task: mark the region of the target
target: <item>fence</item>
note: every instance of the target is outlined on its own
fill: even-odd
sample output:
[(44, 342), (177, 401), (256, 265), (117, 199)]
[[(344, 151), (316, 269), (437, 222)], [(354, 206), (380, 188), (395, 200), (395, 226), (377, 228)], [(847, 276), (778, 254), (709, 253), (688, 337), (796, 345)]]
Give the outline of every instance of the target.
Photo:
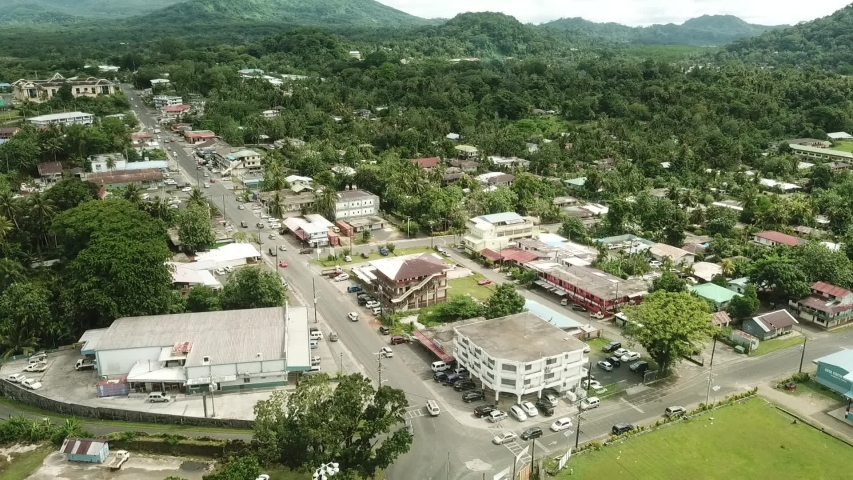
[(253, 429), (253, 421), (249, 420), (207, 418), (115, 409), (111, 408), (88, 406), (68, 403), (44, 397), (32, 391), (27, 390), (2, 378), (0, 382), (0, 392), (6, 397), (27, 405), (64, 415), (102, 420), (181, 425), (243, 429)]

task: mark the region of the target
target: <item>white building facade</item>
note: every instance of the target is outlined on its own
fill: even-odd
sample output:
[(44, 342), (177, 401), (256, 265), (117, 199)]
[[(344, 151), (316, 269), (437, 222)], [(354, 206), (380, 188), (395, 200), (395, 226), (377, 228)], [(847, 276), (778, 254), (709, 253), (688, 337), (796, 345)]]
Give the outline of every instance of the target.
[(474, 217), (467, 222), (467, 234), (463, 237), (466, 250), (470, 253), (479, 252), (486, 248), (497, 251), (508, 247), (510, 243), (522, 238), (529, 238), (534, 235), (535, 229), (533, 220), (521, 216), (514, 212), (499, 213)]
[(369, 216), (377, 214), (379, 207), (379, 197), (376, 195), (364, 190), (347, 190), (338, 192), (338, 200), (335, 207), (335, 219), (338, 220), (356, 218)]
[(183, 98), (179, 96), (158, 95), (153, 97), (153, 101), (154, 105), (157, 109), (167, 106), (175, 106), (183, 104)]
[(94, 115), (92, 114), (80, 112), (65, 112), (67, 113), (48, 114), (29, 118), (28, 121), (36, 126), (63, 125), (79, 124), (84, 125), (91, 125), (94, 121)]

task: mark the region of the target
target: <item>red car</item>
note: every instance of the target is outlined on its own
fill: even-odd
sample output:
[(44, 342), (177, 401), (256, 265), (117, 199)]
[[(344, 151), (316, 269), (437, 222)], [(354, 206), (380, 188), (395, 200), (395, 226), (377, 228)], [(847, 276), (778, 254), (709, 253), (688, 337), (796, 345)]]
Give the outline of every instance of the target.
[(392, 336), (390, 339), (390, 344), (393, 345), (408, 343), (409, 340), (407, 338), (400, 336)]
[(478, 285), (488, 285), (492, 283), (492, 281), (488, 279), (486, 279), (478, 282)]
[(279, 264), (279, 266), (282, 268), (287, 268), (288, 266), (288, 264), (286, 262), (282, 261)]

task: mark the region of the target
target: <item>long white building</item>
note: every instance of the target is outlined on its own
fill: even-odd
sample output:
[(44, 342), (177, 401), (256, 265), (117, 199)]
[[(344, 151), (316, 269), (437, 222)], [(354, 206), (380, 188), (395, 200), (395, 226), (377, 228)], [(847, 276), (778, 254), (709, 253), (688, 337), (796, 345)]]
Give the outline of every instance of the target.
[(589, 361), (584, 355), (584, 344), (559, 328), (529, 312), (524, 312), (515, 315), (472, 323), (454, 328), (456, 335), (454, 339), (455, 357), (458, 363), (468, 369), (472, 376), (482, 381), (484, 387), (493, 390), (496, 402), (502, 393), (512, 394), (520, 400), (523, 395), (537, 393), (540, 397), (542, 389), (553, 388), (561, 392), (574, 389), (588, 372), (583, 366)]
[(92, 114), (80, 112), (66, 112), (64, 113), (48, 114), (29, 118), (28, 121), (33, 124), (39, 126), (46, 126), (54, 124), (61, 125), (79, 124), (86, 125), (91, 125), (94, 120), (94, 115)]

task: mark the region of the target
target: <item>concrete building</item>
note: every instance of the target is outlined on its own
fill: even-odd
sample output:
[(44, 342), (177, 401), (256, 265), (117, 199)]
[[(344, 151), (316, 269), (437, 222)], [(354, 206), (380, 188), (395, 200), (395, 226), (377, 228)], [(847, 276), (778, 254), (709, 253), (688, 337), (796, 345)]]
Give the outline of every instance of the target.
[(194, 145), (202, 143), (216, 138), (215, 132), (204, 130), (200, 130), (196, 131), (192, 130), (183, 130), (183, 135), (186, 142)]
[[(128, 172), (144, 170), (157, 169), (164, 172), (168, 169), (168, 160), (153, 160), (134, 162), (130, 162), (126, 161), (121, 153), (111, 153), (109, 154), (100, 154), (89, 157), (91, 172), (95, 173), (110, 172)], [(107, 165), (113, 162), (112, 169)]]
[(782, 309), (744, 320), (742, 326), (742, 330), (754, 336), (763, 341), (772, 339), (782, 335), (790, 333), (793, 329), (793, 326), (799, 323), (787, 310)]
[(815, 282), (811, 288), (812, 294), (798, 301), (789, 300), (789, 308), (799, 319), (816, 324), (824, 328), (831, 328), (848, 323), (853, 317), (853, 292), (844, 288), (822, 282)]
[[(816, 382), (832, 390), (846, 398), (848, 402), (853, 401), (853, 350), (849, 349), (845, 349), (826, 356), (818, 358), (813, 361), (817, 366), (815, 377)], [(847, 420), (853, 420), (853, 414), (848, 413)]]
[(83, 78), (74, 77), (68, 79), (57, 73), (49, 79), (45, 80), (31, 80), (21, 79), (12, 83), (14, 99), (21, 102), (29, 102), (40, 103), (50, 100), (62, 87), (69, 86), (73, 98), (86, 97), (95, 97), (101, 95), (110, 95), (115, 93), (118, 85), (108, 80), (91, 77)]
[(475, 179), (487, 187), (510, 186), (514, 180), (514, 175), (501, 172), (489, 172), (476, 176)]
[(669, 258), (673, 265), (693, 265), (696, 256), (692, 253), (680, 248), (661, 243), (656, 243), (648, 249), (653, 259), (663, 262), (665, 258)]
[(91, 125), (94, 121), (94, 115), (92, 114), (80, 112), (67, 112), (63, 113), (49, 114), (32, 117), (26, 120), (37, 126), (62, 125), (80, 124), (81, 125)]
[(309, 370), (311, 366), (307, 308), (286, 305), (282, 307), (122, 318), (116, 320), (104, 331), (88, 340), (85, 349), (94, 352), (99, 377), (127, 379), (131, 391), (141, 392), (160, 391), (183, 391), (189, 393), (220, 390), (241, 390), (253, 388), (268, 388), (287, 384), (289, 373)]
[(153, 101), (155, 108), (159, 109), (163, 107), (170, 106), (174, 106), (183, 104), (183, 98), (179, 96), (158, 95), (153, 97)]
[(450, 267), (434, 254), (419, 254), (385, 258), (371, 261), (368, 269), (361, 269), (357, 276), (366, 278), (368, 282), (373, 284), (379, 301), (382, 307), (394, 311), (402, 311), (420, 308), (447, 301), (447, 283), (446, 272)]
[(37, 170), (40, 178), (46, 183), (52, 183), (61, 180), (63, 172), (63, 167), (61, 162), (44, 162), (37, 165)]
[(466, 224), (467, 232), (463, 238), (466, 251), (473, 253), (486, 249), (498, 251), (509, 246), (509, 244), (523, 238), (531, 238), (535, 231), (533, 219), (523, 217), (514, 212), (500, 213), (480, 216), (470, 219)]
[(827, 133), (827, 137), (828, 137), (833, 140), (853, 140), (853, 135), (850, 134), (846, 132), (833, 132), (831, 133)]
[(853, 153), (846, 152), (832, 149), (793, 144), (789, 144), (790, 147), (794, 154), (805, 160), (821, 160), (829, 162), (832, 161), (853, 161)]
[(189, 114), (193, 108), (189, 105), (183, 104), (179, 104), (177, 105), (170, 105), (164, 106), (160, 108), (161, 122), (167, 123), (165, 122), (180, 120), (183, 116)]
[(168, 262), (169, 267), (172, 274), (172, 282), (174, 287), (179, 290), (182, 296), (187, 296), (193, 287), (202, 285), (210, 287), (217, 290), (222, 288), (222, 285), (209, 270), (194, 268), (185, 263), (172, 262)]
[(237, 243), (225, 244), (218, 248), (203, 252), (198, 252), (195, 257), (193, 262), (180, 264), (186, 268), (197, 270), (213, 270), (228, 267), (234, 267), (255, 264), (261, 262), (261, 254), (251, 243)]
[(466, 367), (473, 377), (480, 380), (484, 387), (495, 393), (495, 401), (499, 401), (501, 393), (513, 395), (519, 402), (524, 395), (535, 394), (540, 397), (543, 389), (554, 388), (560, 391), (573, 390), (588, 373), (584, 367), (588, 360), (583, 353), (585, 345), (559, 328), (528, 312), (473, 323), (455, 328), (456, 336), (454, 341), (455, 357), (460, 365)]
[(335, 219), (351, 219), (372, 216), (376, 215), (379, 209), (380, 200), (378, 196), (366, 190), (346, 190), (338, 192), (338, 200), (335, 206)]
[(321, 247), (328, 246), (330, 242), (329, 236), (330, 230), (333, 224), (320, 215), (313, 215), (310, 219), (308, 214), (304, 218), (292, 217), (284, 219), (283, 224), (299, 239), (308, 246), (313, 247)]
[(122, 188), (131, 183), (139, 183), (143, 189), (154, 186), (158, 186), (163, 179), (163, 172), (159, 169), (143, 169), (145, 170), (121, 171), (109, 171), (98, 173), (92, 173), (86, 174), (85, 179), (107, 191)]
[(263, 167), (261, 161), (261, 154), (253, 150), (245, 149), (232, 150), (229, 146), (228, 148), (221, 147), (215, 149), (213, 159), (217, 166), (221, 171), (222, 176), (235, 176), (239, 177), (246, 176), (258, 176), (263, 174)]

